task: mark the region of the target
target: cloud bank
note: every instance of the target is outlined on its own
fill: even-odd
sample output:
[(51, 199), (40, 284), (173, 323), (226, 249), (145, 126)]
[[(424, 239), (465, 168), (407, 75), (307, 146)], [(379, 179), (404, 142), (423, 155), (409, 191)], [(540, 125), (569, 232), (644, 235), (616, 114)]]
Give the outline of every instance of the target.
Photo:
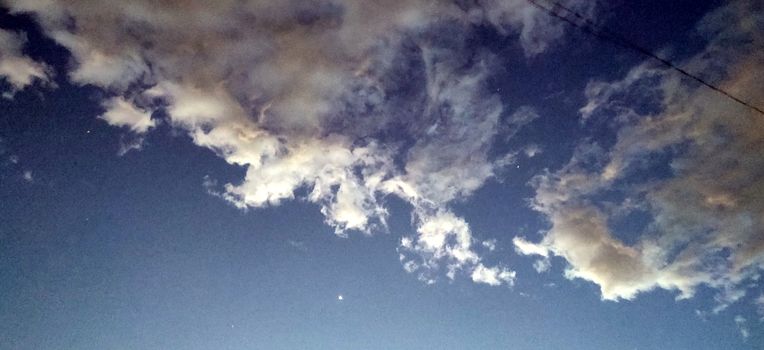
[[(524, 1), (339, 1), (105, 1), (94, 7), (91, 1), (11, 0), (5, 2), (12, 12), (33, 14), (47, 35), (72, 53), (69, 80), (103, 88), (113, 97), (103, 102), (105, 121), (142, 136), (156, 126), (153, 111), (164, 110), (172, 127), (185, 131), (197, 145), (211, 149), (230, 164), (247, 168), (243, 180), (215, 188), (210, 178), (207, 189), (240, 208), (259, 208), (295, 198), (297, 190), (306, 190), (339, 236), (351, 231), (370, 233), (386, 227), (385, 196), (396, 196), (411, 204), (417, 234), (403, 238), (399, 251), (405, 269), (432, 283), (442, 271), (451, 279), (461, 272), (476, 282), (494, 285), (513, 283), (515, 273), (504, 266), (485, 266), (480, 253), (487, 246), (474, 238), (468, 224), (450, 209), (451, 202), (468, 196), (513, 160), (514, 154), (492, 154), (494, 143), (504, 130), (516, 130), (536, 117), (528, 107), (513, 116), (486, 85), (497, 58), (483, 49), (470, 46), (468, 38), (475, 25), (490, 26), (505, 35), (516, 36), (527, 57), (541, 53), (563, 35), (563, 26)], [(591, 8), (583, 2), (571, 2), (576, 8)], [(141, 147), (133, 143), (124, 150)], [(29, 80), (16, 78), (25, 86)], [(25, 76), (39, 76), (38, 70)]]
[[(608, 300), (631, 299), (640, 293), (657, 288), (677, 291), (679, 299), (691, 297), (701, 285), (718, 289), (716, 312), (746, 295), (748, 289), (757, 286), (764, 263), (764, 162), (761, 153), (764, 142), (764, 116), (706, 88), (685, 80), (673, 71), (646, 62), (635, 67), (621, 80), (610, 82), (592, 81), (586, 89), (587, 103), (580, 111), (585, 123), (597, 118), (609, 118), (618, 132), (612, 146), (598, 145), (590, 141), (581, 143), (570, 162), (560, 170), (539, 175), (532, 181), (537, 191), (532, 206), (548, 218), (551, 227), (537, 244), (519, 236), (514, 243), (519, 254), (539, 256), (541, 266), (547, 266), (552, 255), (562, 257), (567, 263), (566, 276), (590, 281), (599, 285), (603, 298)], [(692, 72), (704, 72), (705, 76), (736, 96), (760, 105), (764, 98), (764, 18), (759, 4), (742, 1), (730, 4), (707, 15), (698, 25), (698, 31), (708, 39), (705, 49), (680, 64)], [(616, 228), (614, 222), (632, 214), (646, 215), (649, 219), (644, 227)]]

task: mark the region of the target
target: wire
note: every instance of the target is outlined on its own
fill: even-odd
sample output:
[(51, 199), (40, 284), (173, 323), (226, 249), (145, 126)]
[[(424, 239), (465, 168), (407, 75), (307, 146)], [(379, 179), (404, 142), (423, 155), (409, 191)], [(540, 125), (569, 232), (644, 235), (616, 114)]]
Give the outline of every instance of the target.
[[(629, 40), (623, 36), (609, 30), (607, 28), (598, 26), (591, 20), (572, 9), (565, 6), (554, 0), (546, 0), (554, 6), (552, 7), (543, 6), (539, 0), (526, 0), (531, 4), (547, 13), (549, 15), (559, 19), (581, 30), (605, 41), (609, 41), (617, 45), (637, 52), (643, 55), (653, 59), (689, 78), (705, 86), (764, 116), (764, 110), (716, 86), (700, 77), (689, 72), (670, 61), (655, 54), (652, 51)], [(569, 13), (581, 22), (572, 19), (561, 12)]]

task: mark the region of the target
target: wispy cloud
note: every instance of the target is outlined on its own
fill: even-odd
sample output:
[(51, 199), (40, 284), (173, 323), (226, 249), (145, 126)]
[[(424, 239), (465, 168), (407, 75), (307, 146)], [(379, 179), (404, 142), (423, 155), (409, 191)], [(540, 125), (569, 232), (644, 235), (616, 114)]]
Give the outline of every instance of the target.
[(287, 240), (287, 244), (293, 248), (299, 251), (303, 252), (307, 252), (308, 248), (306, 243), (302, 241), (291, 240)]
[(750, 335), (750, 331), (747, 325), (747, 319), (740, 315), (736, 315), (734, 319), (734, 321), (740, 333), (743, 338), (748, 338)]

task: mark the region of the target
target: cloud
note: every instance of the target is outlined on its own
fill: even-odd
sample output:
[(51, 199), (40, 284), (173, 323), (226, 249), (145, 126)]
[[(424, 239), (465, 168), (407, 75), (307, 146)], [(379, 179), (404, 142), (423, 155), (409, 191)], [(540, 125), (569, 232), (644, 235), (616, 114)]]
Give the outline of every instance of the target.
[(0, 29), (0, 78), (6, 81), (11, 86), (11, 91), (2, 93), (4, 98), (12, 98), (15, 93), (32, 84), (36, 80), (49, 83), (51, 71), (45, 64), (37, 62), (25, 56), (22, 51), (23, 46), (26, 42), (26, 37), (22, 34)]
[(107, 111), (99, 117), (111, 125), (128, 128), (132, 131), (140, 134), (145, 133), (151, 128), (155, 126), (155, 122), (151, 118), (151, 113), (140, 109), (135, 106), (121, 97), (116, 97), (103, 101), (102, 105)]
[(734, 321), (741, 335), (744, 339), (749, 337), (750, 335), (750, 331), (747, 325), (747, 321), (744, 317), (740, 315), (736, 315), (734, 319)]
[[(607, 149), (591, 143), (582, 143), (568, 164), (558, 171), (537, 176), (532, 182), (537, 192), (532, 206), (547, 217), (551, 226), (538, 244), (516, 239), (516, 249), (523, 254), (560, 256), (567, 261), (566, 276), (590, 281), (600, 286), (604, 300), (632, 299), (640, 293), (657, 288), (679, 291), (679, 298), (691, 297), (701, 284), (718, 289), (716, 313), (745, 296), (747, 289), (758, 284), (755, 276), (764, 266), (763, 177), (764, 162), (756, 145), (764, 144), (764, 118), (759, 114), (711, 90), (685, 80), (673, 71), (646, 62), (635, 67), (621, 80), (613, 82), (591, 82), (587, 89), (588, 104), (580, 110), (583, 119), (612, 118), (617, 129), (616, 143)], [(754, 10), (752, 2), (735, 2), (710, 13), (699, 25), (699, 31), (709, 38), (706, 48), (680, 65), (690, 71), (707, 73), (708, 79), (748, 101), (764, 101), (764, 54), (757, 49), (764, 41), (755, 23), (762, 23), (762, 13)], [(651, 221), (639, 234), (620, 232), (611, 225), (611, 219), (624, 216), (624, 212), (637, 211), (649, 215)], [(662, 169), (653, 159), (670, 157), (669, 169)]]
[(476, 249), (482, 245), (490, 250), (491, 242), (479, 242), (474, 239), (467, 223), (462, 219), (450, 212), (444, 211), (433, 213), (418, 213), (419, 226), (417, 236), (409, 236), (402, 238), (399, 250), (400, 258), (408, 272), (417, 273), (420, 280), (429, 283), (434, 283), (440, 270), (445, 270), (448, 279), (454, 279), (457, 273), (461, 271), (466, 271), (474, 282), (492, 285), (514, 284), (515, 272), (505, 267), (486, 267)]
[(513, 242), (514, 246), (517, 253), (523, 255), (539, 255), (543, 257), (548, 257), (548, 249), (540, 245), (529, 242), (521, 237), (514, 237)]
[(764, 322), (764, 293), (761, 294), (761, 295), (754, 300), (754, 302), (757, 308), (757, 313), (759, 314), (760, 318), (761, 321)]
[(102, 101), (102, 106), (106, 109), (104, 113), (98, 117), (113, 126), (127, 128), (131, 132), (120, 136), (120, 146), (117, 155), (122, 156), (132, 150), (138, 150), (142, 149), (144, 142), (146, 133), (152, 128), (156, 126), (156, 121), (151, 118), (152, 113), (142, 108), (137, 107), (134, 103), (127, 100), (124, 97), (118, 96)]
[(538, 273), (548, 271), (551, 267), (550, 254), (548, 248), (540, 244), (536, 244), (528, 241), (524, 238), (520, 237), (515, 237), (513, 240), (513, 244), (515, 248), (515, 252), (521, 255), (537, 255), (541, 257), (534, 262), (534, 268)]
[(530, 144), (523, 149), (523, 153), (524, 153), (526, 157), (531, 158), (535, 157), (543, 152), (543, 150), (539, 145), (535, 144)]
[(29, 182), (33, 182), (34, 180), (32, 172), (29, 170), (27, 170), (23, 172), (22, 177), (25, 181)]
[[(539, 115), (527, 107), (508, 117), (500, 100), (485, 84), (497, 66), (494, 54), (469, 44), (468, 36), (475, 25), (488, 25), (506, 35), (516, 35), (527, 56), (541, 54), (563, 35), (563, 26), (525, 1), (430, 1), (408, 0), (358, 1), (272, 1), (156, 2), (152, 1), (106, 2), (94, 7), (90, 1), (7, 1), (13, 13), (30, 13), (39, 21), (45, 33), (72, 53), (71, 81), (98, 86), (116, 97), (104, 102), (107, 112), (100, 117), (113, 125), (127, 127), (138, 134), (149, 133), (155, 122), (149, 117), (156, 109), (164, 109), (169, 125), (188, 134), (195, 144), (212, 150), (229, 163), (247, 168), (242, 181), (218, 185), (208, 179), (206, 189), (242, 209), (270, 206), (293, 199), (300, 188), (308, 191), (307, 199), (316, 204), (339, 236), (354, 231), (369, 233), (386, 228), (385, 196), (396, 196), (411, 204), (418, 234), (405, 237), (401, 246), (404, 267), (430, 281), (442, 267), (451, 279), (459, 271), (485, 284), (511, 283), (515, 276), (509, 269), (484, 266), (478, 252), (482, 245), (474, 239), (468, 225), (450, 210), (451, 202), (467, 197), (513, 160), (514, 155), (491, 152), (496, 139), (509, 137)], [(572, 1), (570, 6), (590, 10), (592, 2)]]
[[(522, 127), (532, 122), (540, 117), (536, 110), (529, 106), (522, 106), (509, 116), (508, 121), (503, 127), (507, 129), (504, 133), (506, 138), (510, 138), (516, 134)], [(530, 145), (525, 149), (532, 149), (535, 145)], [(529, 157), (533, 157), (530, 154)], [(529, 151), (524, 151), (527, 153)], [(535, 146), (537, 148), (539, 146)]]
[(308, 247), (306, 243), (302, 241), (291, 240), (287, 240), (287, 244), (293, 248), (301, 252), (306, 252), (308, 251)]
[(507, 269), (498, 267), (486, 267), (482, 264), (478, 264), (472, 271), (471, 277), (474, 282), (487, 284), (492, 286), (496, 286), (504, 284), (513, 285), (516, 275), (516, 273)]
[(120, 135), (120, 139), (119, 148), (117, 154), (119, 156), (123, 156), (129, 152), (133, 150), (140, 150), (144, 147), (145, 136), (141, 134), (136, 134), (126, 134)]

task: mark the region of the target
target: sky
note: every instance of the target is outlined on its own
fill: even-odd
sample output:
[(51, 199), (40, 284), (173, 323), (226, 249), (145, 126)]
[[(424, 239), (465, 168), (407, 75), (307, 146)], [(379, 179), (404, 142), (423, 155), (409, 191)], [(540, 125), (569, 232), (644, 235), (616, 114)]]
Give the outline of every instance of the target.
[[(412, 0), (168, 1), (0, 0), (0, 349), (764, 349), (764, 158), (764, 7), (758, 1), (646, 1)], [(715, 90), (627, 46), (638, 45), (719, 90)], [(602, 39), (615, 33), (626, 41)]]

